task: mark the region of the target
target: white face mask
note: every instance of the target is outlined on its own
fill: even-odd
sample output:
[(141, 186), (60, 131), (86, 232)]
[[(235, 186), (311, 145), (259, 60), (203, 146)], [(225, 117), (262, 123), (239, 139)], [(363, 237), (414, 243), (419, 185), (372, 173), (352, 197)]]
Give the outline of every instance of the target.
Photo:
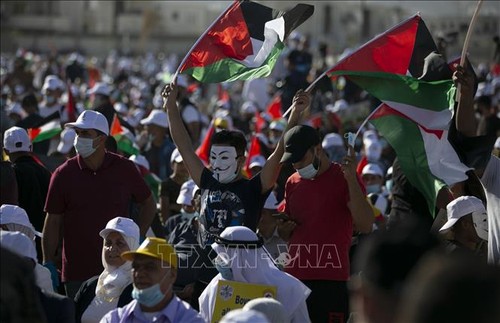
[[(319, 169), (319, 161), (315, 155), (312, 163), (302, 168), (298, 169), (297, 170), (301, 178), (307, 179), (311, 179), (315, 177)], [(317, 166), (314, 165), (316, 164)]]
[(76, 151), (81, 157), (86, 158), (92, 155), (96, 150), (93, 146), (94, 139), (89, 138), (85, 138), (78, 136), (76, 136), (74, 142), (74, 146), (76, 150)]
[(239, 172), (238, 168), (238, 164), (237, 155), (235, 147), (231, 146), (212, 146), (210, 154), (210, 164), (212, 168), (214, 178), (221, 183), (229, 183), (237, 177)]
[(472, 214), (473, 224), (474, 222), (474, 227), (479, 238), (483, 239), (484, 240), (488, 240), (488, 227), (487, 216), (486, 212), (473, 212)]

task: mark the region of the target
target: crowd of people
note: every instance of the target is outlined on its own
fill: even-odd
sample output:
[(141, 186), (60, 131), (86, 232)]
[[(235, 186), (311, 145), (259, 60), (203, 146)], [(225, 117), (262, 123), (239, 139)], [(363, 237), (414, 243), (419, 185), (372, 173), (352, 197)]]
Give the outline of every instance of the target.
[(202, 84), (182, 74), (173, 79), (178, 60), (165, 54), (134, 56), (113, 52), (101, 60), (78, 53), (46, 55), (22, 49), (12, 56), (2, 54), (0, 111), (3, 154), (1, 164), (1, 322), (212, 322), (220, 283), (228, 281), (276, 287), (276, 299), (256, 298), (227, 313), (220, 322), (490, 322), (500, 314), (500, 58), (474, 67), (477, 72), (458, 66), (452, 77), (460, 91), (448, 138), (463, 163), (470, 167), (466, 180), (440, 190), (433, 215), (423, 195), (408, 181), (390, 144), (370, 123), (350, 146), (343, 136), (356, 130), (378, 101), (346, 78), (323, 78), (309, 93), (303, 90), (336, 59), (322, 43), (316, 52), (309, 47), (309, 38), (293, 32), (270, 77), (222, 84)]

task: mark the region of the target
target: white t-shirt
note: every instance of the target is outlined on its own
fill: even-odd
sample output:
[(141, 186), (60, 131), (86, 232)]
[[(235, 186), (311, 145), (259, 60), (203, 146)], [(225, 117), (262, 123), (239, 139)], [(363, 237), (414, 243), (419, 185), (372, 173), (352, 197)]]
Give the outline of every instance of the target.
[(500, 265), (500, 159), (497, 157), (492, 155), (486, 167), (481, 180), (485, 190), (487, 202), (488, 226), (488, 263), (493, 264)]

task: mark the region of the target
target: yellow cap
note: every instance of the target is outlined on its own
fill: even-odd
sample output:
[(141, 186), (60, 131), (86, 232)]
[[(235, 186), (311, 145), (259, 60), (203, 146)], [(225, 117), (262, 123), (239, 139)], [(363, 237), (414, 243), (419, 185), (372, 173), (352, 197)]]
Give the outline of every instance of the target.
[(228, 121), (226, 119), (218, 117), (218, 118), (215, 119), (214, 123), (215, 127), (223, 129), (227, 129), (228, 127)]
[(148, 256), (159, 259), (168, 264), (173, 268), (177, 268), (177, 256), (174, 249), (172, 245), (168, 244), (166, 240), (164, 239), (152, 237), (147, 237), (143, 242), (136, 251), (128, 251), (121, 254), (122, 258), (128, 261), (132, 261), (136, 255), (143, 255)]

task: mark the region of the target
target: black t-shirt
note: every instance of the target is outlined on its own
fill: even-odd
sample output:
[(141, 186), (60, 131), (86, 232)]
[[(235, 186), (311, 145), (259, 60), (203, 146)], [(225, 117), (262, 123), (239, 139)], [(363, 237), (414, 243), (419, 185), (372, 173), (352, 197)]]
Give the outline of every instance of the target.
[(433, 215), (429, 212), (426, 200), (419, 190), (414, 187), (408, 180), (401, 169), (398, 159), (396, 158), (393, 164), (393, 173), (392, 177), (394, 183), (392, 191), (393, 199), (390, 213), (388, 226), (389, 228), (398, 224), (398, 222), (406, 221), (407, 218), (417, 218), (427, 225), (430, 230), (433, 222)]
[(213, 235), (219, 235), (226, 227), (233, 226), (245, 226), (256, 232), (256, 230), (261, 211), (269, 192), (261, 193), (262, 188), (260, 176), (255, 176), (251, 179), (241, 179), (227, 184), (223, 184), (217, 181), (213, 176), (212, 172), (205, 168), (201, 177), (201, 207), (199, 220), (200, 224), (198, 235), (198, 240), (201, 246), (205, 247), (213, 242)]

